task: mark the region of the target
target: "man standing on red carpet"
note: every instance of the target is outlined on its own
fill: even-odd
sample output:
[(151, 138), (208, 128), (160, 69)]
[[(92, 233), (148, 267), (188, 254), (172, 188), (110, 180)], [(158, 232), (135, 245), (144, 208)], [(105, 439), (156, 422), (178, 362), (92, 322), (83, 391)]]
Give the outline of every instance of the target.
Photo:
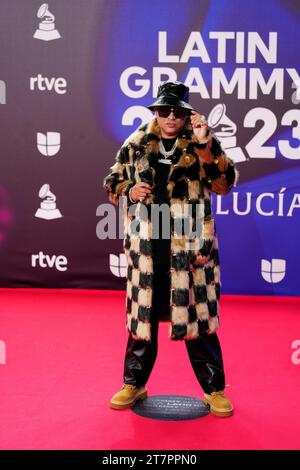
[[(125, 409), (147, 396), (146, 386), (157, 356), (158, 322), (169, 321), (169, 335), (171, 340), (184, 340), (192, 367), (204, 393), (204, 402), (210, 406), (210, 412), (218, 416), (230, 416), (233, 412), (233, 407), (229, 399), (224, 395), (225, 379), (221, 348), (216, 332), (219, 325), (220, 275), (217, 233), (211, 206), (211, 192), (226, 194), (237, 182), (238, 174), (233, 161), (224, 153), (219, 142), (208, 127), (206, 120), (189, 103), (189, 89), (181, 82), (164, 82), (159, 86), (157, 100), (147, 107), (156, 113), (149, 124), (142, 126), (129, 137), (118, 151), (115, 163), (104, 180), (104, 186), (112, 202), (119, 204), (121, 195), (126, 201), (124, 220), (125, 233), (123, 246), (128, 261), (126, 306), (128, 338), (125, 356), (123, 387), (111, 399), (110, 406), (115, 409)], [(167, 234), (165, 229), (166, 207), (169, 211)], [(154, 217), (154, 206), (159, 208), (158, 217)], [(187, 225), (194, 233), (186, 233)]]

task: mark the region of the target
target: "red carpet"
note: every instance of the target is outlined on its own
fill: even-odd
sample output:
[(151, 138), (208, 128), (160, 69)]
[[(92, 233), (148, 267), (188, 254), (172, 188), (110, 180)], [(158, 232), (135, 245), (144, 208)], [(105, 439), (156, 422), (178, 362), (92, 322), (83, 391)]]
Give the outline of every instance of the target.
[[(0, 416), (0, 449), (199, 449), (299, 449), (300, 407), (299, 393), (300, 385), (300, 365), (292, 363), (292, 343), (300, 338), (300, 298), (223, 296), (221, 303), (221, 327), (219, 332), (225, 364), (227, 391), (235, 406), (234, 417), (222, 419), (209, 415), (200, 419), (180, 422), (162, 422), (139, 417), (130, 410), (115, 411), (108, 408), (109, 397), (122, 385), (123, 358), (127, 337), (124, 314), (125, 292), (105, 291), (106, 292), (18, 289), (0, 289), (1, 314), (0, 339), (6, 346), (6, 364), (0, 364)], [(171, 342), (167, 337), (167, 324), (160, 326), (160, 346), (158, 358), (148, 385), (149, 394), (183, 394), (202, 397), (202, 392), (192, 371), (184, 344)]]

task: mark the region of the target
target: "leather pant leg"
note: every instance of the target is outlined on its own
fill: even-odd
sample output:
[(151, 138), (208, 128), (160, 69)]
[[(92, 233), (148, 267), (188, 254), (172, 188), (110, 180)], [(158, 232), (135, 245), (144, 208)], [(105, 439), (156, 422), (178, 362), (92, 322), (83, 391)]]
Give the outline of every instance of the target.
[(225, 384), (225, 379), (222, 354), (220, 343), (216, 333), (215, 333), (192, 340), (185, 341), (190, 361), (197, 378), (197, 379), (205, 393), (211, 394), (214, 391), (219, 391), (224, 390)]
[(149, 378), (157, 356), (158, 346), (157, 335), (158, 337), (158, 324), (155, 324), (152, 329), (151, 336), (151, 342), (143, 340), (135, 340), (130, 333), (129, 335), (126, 350), (124, 366), (124, 383), (134, 385), (138, 387), (144, 386), (147, 382)]
[(166, 243), (158, 241), (153, 246), (154, 253), (153, 260), (154, 258), (153, 270), (154, 274), (153, 279), (153, 306), (151, 322), (151, 342), (140, 340), (136, 340), (129, 334), (126, 351), (124, 369), (124, 383), (135, 385), (139, 387), (144, 386), (147, 382), (149, 378), (156, 360), (158, 349), (158, 335), (159, 319), (164, 316), (168, 316), (169, 312), (169, 303), (170, 281), (169, 266), (168, 261), (169, 257)]
[[(129, 335), (126, 350), (124, 366), (124, 383), (134, 385), (138, 387), (144, 386), (147, 382), (149, 378), (156, 360), (158, 349), (158, 323), (157, 308), (154, 307), (151, 322), (151, 341), (139, 340), (134, 339), (130, 333)], [(153, 295), (154, 299), (153, 305), (155, 306), (155, 301), (156, 295)]]

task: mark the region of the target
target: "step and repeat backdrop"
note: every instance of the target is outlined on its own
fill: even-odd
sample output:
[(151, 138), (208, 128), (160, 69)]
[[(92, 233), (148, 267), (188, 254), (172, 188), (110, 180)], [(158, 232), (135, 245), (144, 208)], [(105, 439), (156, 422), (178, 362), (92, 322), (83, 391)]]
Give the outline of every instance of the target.
[[(235, 0), (63, 0), (50, 0), (47, 4), (37, 0), (0, 0), (0, 11), (0, 287), (46, 287), (112, 289), (125, 287), (126, 263), (119, 234), (122, 218), (118, 208), (110, 203), (101, 185), (123, 140), (140, 125), (150, 120), (153, 114), (145, 107), (153, 101), (161, 81), (178, 79), (190, 87), (190, 100), (193, 106), (204, 115), (229, 156), (236, 162), (240, 175), (239, 184), (226, 196), (213, 195), (213, 205), (220, 244), (223, 293), (299, 296), (300, 234), (300, 63), (298, 48), (300, 37), (300, 4), (298, 0), (252, 0), (246, 3)], [(107, 213), (114, 214), (115, 237), (106, 238)]]

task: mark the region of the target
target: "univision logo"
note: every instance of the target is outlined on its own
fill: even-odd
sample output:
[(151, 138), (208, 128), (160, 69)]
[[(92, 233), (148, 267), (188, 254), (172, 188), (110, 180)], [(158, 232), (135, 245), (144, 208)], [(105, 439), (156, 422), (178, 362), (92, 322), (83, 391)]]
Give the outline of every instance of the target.
[(126, 256), (123, 252), (118, 256), (111, 254), (109, 256), (109, 263), (112, 274), (118, 277), (126, 277), (127, 273), (127, 261)]
[(263, 259), (261, 261), (261, 273), (264, 280), (269, 283), (277, 283), (281, 282), (284, 278), (286, 273), (286, 260), (282, 259), (273, 259), (270, 261)]
[(57, 132), (48, 132), (45, 134), (38, 132), (37, 135), (37, 147), (41, 154), (45, 156), (53, 156), (57, 154), (59, 152), (61, 143), (61, 134)]

